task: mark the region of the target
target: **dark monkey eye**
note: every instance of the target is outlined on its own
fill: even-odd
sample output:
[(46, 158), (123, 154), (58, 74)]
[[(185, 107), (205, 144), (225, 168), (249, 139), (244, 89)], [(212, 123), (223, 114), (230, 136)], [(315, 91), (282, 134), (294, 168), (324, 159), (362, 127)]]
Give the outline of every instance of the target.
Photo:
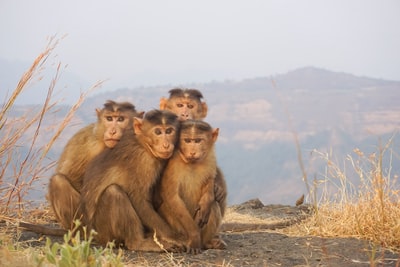
[(117, 119), (117, 121), (122, 122), (125, 120), (125, 117), (121, 116), (120, 115)]
[(106, 120), (109, 121), (113, 121), (113, 120), (112, 116), (106, 116)]
[(166, 130), (166, 134), (172, 134), (173, 132), (173, 128), (167, 128)]
[(162, 132), (160, 128), (156, 128), (154, 131), (155, 134), (157, 135), (161, 135)]

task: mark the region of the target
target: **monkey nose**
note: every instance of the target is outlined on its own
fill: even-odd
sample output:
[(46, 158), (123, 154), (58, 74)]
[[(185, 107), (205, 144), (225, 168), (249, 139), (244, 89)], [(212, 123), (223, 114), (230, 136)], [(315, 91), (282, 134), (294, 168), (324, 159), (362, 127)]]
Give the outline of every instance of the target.
[(163, 148), (168, 149), (170, 146), (171, 145), (167, 142), (166, 142), (164, 143), (163, 144)]

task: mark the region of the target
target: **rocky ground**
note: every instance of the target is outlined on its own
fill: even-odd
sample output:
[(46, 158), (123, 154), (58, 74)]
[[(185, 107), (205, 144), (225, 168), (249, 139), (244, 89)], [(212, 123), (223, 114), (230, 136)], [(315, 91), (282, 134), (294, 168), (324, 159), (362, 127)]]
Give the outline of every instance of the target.
[[(353, 238), (337, 238), (303, 237), (289, 236), (282, 233), (282, 229), (303, 220), (312, 212), (309, 206), (302, 205), (298, 206), (270, 205), (263, 205), (259, 200), (255, 199), (242, 204), (229, 207), (222, 228), (221, 235), (229, 247), (225, 250), (208, 250), (196, 255), (181, 253), (141, 253), (128, 251), (124, 253), (126, 261), (129, 266), (333, 266), (352, 266), (356, 267), (365, 266), (400, 266), (400, 258), (399, 254), (373, 246), (366, 241)], [(20, 236), (22, 240), (32, 238), (32, 233), (26, 232)]]

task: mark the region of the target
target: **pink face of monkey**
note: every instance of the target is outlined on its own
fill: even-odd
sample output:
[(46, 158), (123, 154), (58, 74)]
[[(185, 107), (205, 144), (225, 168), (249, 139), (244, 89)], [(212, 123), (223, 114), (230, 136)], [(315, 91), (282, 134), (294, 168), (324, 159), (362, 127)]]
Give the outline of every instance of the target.
[(207, 156), (207, 154), (216, 141), (218, 136), (219, 128), (213, 129), (206, 123), (201, 121), (193, 121), (189, 120), (182, 123), (179, 141), (179, 151), (182, 158), (185, 162), (189, 163), (193, 163), (201, 161)]
[(177, 89), (179, 88), (170, 90), (170, 95), (169, 99), (163, 98), (160, 99), (160, 110), (167, 110), (171, 111), (177, 115), (180, 121), (184, 121), (190, 119), (197, 120), (201, 120), (205, 118), (207, 114), (208, 108), (206, 103), (201, 101), (202, 95), (198, 90), (194, 89)]

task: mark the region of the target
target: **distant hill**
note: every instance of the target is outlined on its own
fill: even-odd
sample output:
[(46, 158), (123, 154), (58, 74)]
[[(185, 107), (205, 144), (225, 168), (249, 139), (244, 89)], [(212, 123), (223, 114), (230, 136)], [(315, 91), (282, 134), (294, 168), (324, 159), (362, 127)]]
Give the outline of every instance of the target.
[[(331, 154), (340, 166), (344, 166), (348, 154), (356, 155), (351, 150), (358, 148), (367, 153), (374, 152), (380, 141), (384, 142), (400, 128), (400, 82), (375, 79), (310, 67), (306, 67), (280, 75), (235, 81), (231, 80), (198, 84), (188, 84), (184, 86), (201, 90), (209, 107), (208, 122), (215, 127), (220, 127), (220, 136), (217, 142), (217, 152), (219, 163), (226, 176), (229, 190), (229, 204), (236, 204), (257, 196), (265, 203), (293, 204), (302, 193), (307, 194), (299, 165), (294, 138), (298, 138), (301, 146), (304, 163), (310, 180), (324, 178), (327, 163), (318, 154)], [(133, 102), (139, 110), (158, 108), (159, 97), (168, 96), (168, 90), (174, 86), (168, 85), (158, 87), (124, 88), (109, 92), (99, 93), (87, 98), (83, 107), (78, 110), (74, 123), (62, 136), (52, 152), (56, 160), (63, 146), (70, 136), (80, 127), (95, 120), (94, 108), (99, 107), (108, 99)], [(65, 107), (46, 123), (55, 123), (60, 121), (64, 115)], [(400, 164), (398, 156), (392, 163), (392, 174), (400, 172)], [(395, 138), (395, 147), (398, 147), (398, 138)], [(357, 182), (356, 177), (352, 176), (350, 180)], [(10, 116), (17, 116), (17, 110)]]

